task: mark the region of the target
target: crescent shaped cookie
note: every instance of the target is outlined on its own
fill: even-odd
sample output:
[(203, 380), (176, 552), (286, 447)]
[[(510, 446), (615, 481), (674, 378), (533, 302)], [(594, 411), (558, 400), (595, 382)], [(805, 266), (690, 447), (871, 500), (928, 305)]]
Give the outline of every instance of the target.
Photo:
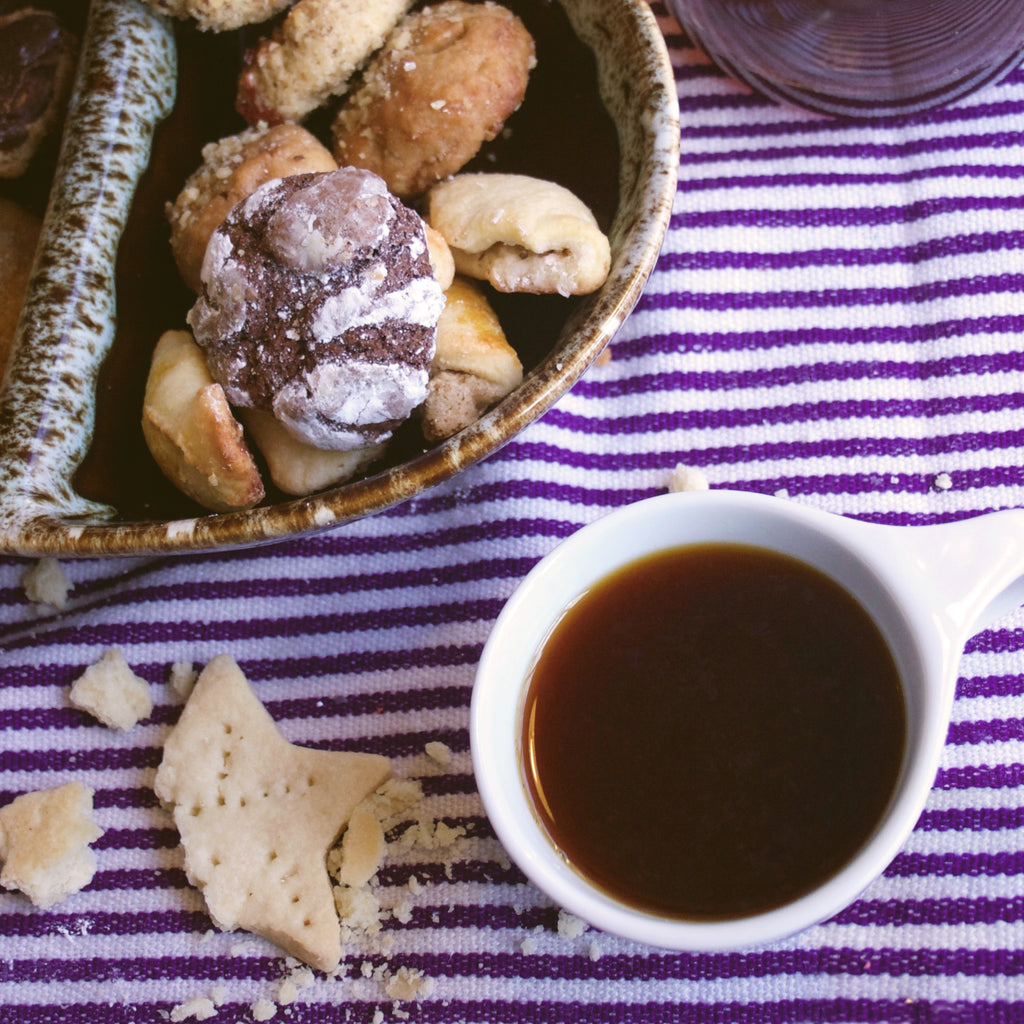
[(166, 331), (155, 346), (146, 386), (142, 418), (142, 427), (147, 446), (164, 475), (186, 494), (205, 507), (214, 511), (227, 511), (250, 508), (264, 497), (264, 489), (260, 475), (221, 387), (210, 377), (201, 351), (187, 331)]
[(446, 304), (438, 323), (436, 348), (425, 402), (420, 411), (422, 431), (429, 442), (435, 442), (453, 434), (474, 422), (489, 408), (519, 385), (523, 378), (523, 369), (518, 355), (508, 342), (497, 317), (480, 286), (464, 278), (456, 277), (446, 292)]
[(458, 273), (488, 281), (500, 292), (556, 293), (565, 296), (587, 294), (602, 286), (610, 266), (610, 246), (591, 211), (574, 193), (556, 183), (524, 175), (471, 173), (457, 175), (434, 186), (428, 194), (428, 222), (447, 239)]

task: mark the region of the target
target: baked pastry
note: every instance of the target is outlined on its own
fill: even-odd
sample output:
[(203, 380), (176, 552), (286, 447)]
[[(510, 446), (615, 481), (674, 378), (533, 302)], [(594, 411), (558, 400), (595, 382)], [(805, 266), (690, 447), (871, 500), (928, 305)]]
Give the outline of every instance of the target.
[(409, 8), (411, 0), (299, 0), (271, 36), (265, 37), (247, 52), (237, 91), (236, 108), (248, 123), (299, 121), (333, 96), (342, 94), (350, 78), (380, 46), (388, 33)]
[(459, 273), (488, 281), (501, 292), (557, 293), (565, 296), (587, 294), (602, 286), (610, 267), (610, 245), (589, 208), (571, 191), (555, 183), (523, 175), (507, 174), (460, 174), (433, 187), (427, 198), (427, 221), (446, 238)]
[(39, 219), (12, 201), (0, 198), (0, 377), (8, 359), (20, 317), (38, 243), (41, 227)]
[(243, 409), (239, 413), (254, 443), (264, 457), (271, 480), (284, 493), (297, 496), (308, 495), (346, 481), (365, 471), (386, 453), (387, 441), (360, 448), (343, 451), (316, 448), (298, 440), (269, 413), (254, 409)]
[(193, 18), (200, 29), (217, 32), (232, 30), (248, 24), (257, 24), (267, 20), (292, 4), (296, 0), (146, 0), (158, 12), (182, 19)]
[(77, 41), (62, 25), (53, 12), (27, 6), (0, 16), (0, 178), (15, 178), (23, 175), (45, 137), (56, 129), (62, 119), (71, 89), (75, 68)]
[(431, 266), (435, 277), (443, 291), (447, 291), (453, 281), (455, 273), (454, 259), (447, 243), (443, 236), (429, 225), (425, 223), (426, 239)]
[(202, 271), (202, 295), (187, 316), (214, 378), (222, 384), (232, 405), (269, 411), (298, 439), (319, 448), (349, 450), (380, 443), (423, 401), (435, 345), (436, 326), (445, 298), (432, 272), (422, 218), (389, 193), (380, 177), (359, 169), (341, 168), (331, 173), (298, 175), (266, 183), (235, 207), (210, 238)]
[(142, 419), (142, 427), (147, 446), (164, 475), (184, 493), (206, 508), (215, 511), (228, 511), (250, 508), (264, 497), (264, 488), (257, 468), (242, 435), (242, 428), (233, 415), (221, 387), (210, 377), (201, 351), (187, 331), (168, 331), (163, 334), (155, 347), (145, 391)]
[(457, 432), (475, 421), (489, 408), (519, 385), (523, 378), (523, 369), (517, 354), (507, 341), (497, 316), (480, 287), (464, 278), (456, 277), (446, 293), (446, 305), (438, 324), (437, 343), (426, 400), (420, 412), (423, 435), (430, 442), (436, 442)]
[(435, 183), (456, 172), (472, 159), (485, 141), (495, 138), (525, 96), (530, 71), (536, 64), (534, 40), (518, 17), (495, 2), (469, 3), (464, 0), (447, 0), (407, 16), (391, 33), (381, 51), (370, 61), (361, 86), (347, 97), (332, 126), (334, 153), (339, 163), (363, 167), (381, 175), (394, 193), (404, 198), (419, 195)]
[(203, 163), (187, 180), (174, 202), (168, 205), (167, 215), (171, 228), (171, 245), (176, 263), (185, 282), (197, 293), (201, 290), (200, 271), (209, 237), (234, 205), (266, 181), (299, 173), (331, 171), (337, 166), (329, 151), (307, 130), (297, 125), (285, 124), (272, 127), (262, 124), (206, 145), (202, 150)]

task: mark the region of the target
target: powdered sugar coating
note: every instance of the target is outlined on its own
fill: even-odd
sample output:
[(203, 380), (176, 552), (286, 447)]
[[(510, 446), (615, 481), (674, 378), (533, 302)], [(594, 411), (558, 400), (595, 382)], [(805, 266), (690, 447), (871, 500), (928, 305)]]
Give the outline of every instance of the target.
[(389, 193), (382, 180), (368, 171), (345, 168), (329, 173), (300, 175), (268, 182), (237, 206), (210, 239), (202, 272), (203, 292), (187, 318), (216, 378), (233, 404), (269, 411), (300, 440), (322, 448), (346, 450), (382, 441), (424, 401), (435, 342), (436, 324), (444, 305), (444, 296), (431, 271), (422, 219)]

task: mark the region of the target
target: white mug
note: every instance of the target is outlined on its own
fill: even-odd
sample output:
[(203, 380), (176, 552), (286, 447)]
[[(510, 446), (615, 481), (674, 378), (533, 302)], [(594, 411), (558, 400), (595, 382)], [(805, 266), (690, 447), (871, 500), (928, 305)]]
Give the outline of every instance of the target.
[[(870, 524), (815, 510), (794, 501), (749, 493), (714, 490), (663, 495), (626, 506), (579, 530), (550, 553), (524, 579), (498, 617), (479, 661), (471, 708), (471, 747), (478, 789), (497, 836), (520, 869), (557, 904), (603, 931), (664, 948), (695, 951), (741, 948), (786, 937), (830, 917), (852, 902), (890, 864), (917, 822), (933, 784), (948, 729), (961, 651), (973, 632), (1024, 602), (1024, 510), (1008, 510), (932, 527), (899, 527)], [(871, 616), (889, 644), (904, 688), (907, 726), (903, 764), (890, 802), (875, 830), (846, 866), (808, 893), (776, 909), (730, 920), (686, 920), (637, 909), (613, 898), (577, 871), (555, 846), (534, 810), (522, 763), (522, 709), (534, 662), (554, 625), (573, 601), (610, 573), (648, 555), (678, 546), (709, 543), (747, 544), (779, 552), (814, 566), (843, 586)]]

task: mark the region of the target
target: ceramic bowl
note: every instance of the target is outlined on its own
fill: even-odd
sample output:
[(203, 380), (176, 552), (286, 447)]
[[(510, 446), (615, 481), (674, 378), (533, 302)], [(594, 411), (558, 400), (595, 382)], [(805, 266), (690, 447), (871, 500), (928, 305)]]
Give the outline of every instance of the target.
[(609, 227), (613, 266), (604, 287), (576, 308), (512, 394), (473, 425), (439, 445), (368, 476), (309, 497), (277, 501), (248, 511), (151, 519), (78, 494), (74, 477), (95, 436), (97, 381), (114, 337), (117, 309), (114, 282), (118, 245), (140, 178), (148, 164), (153, 135), (174, 102), (178, 57), (175, 26), (139, 0), (93, 0), (40, 248), (0, 406), (0, 551), (31, 555), (87, 556), (176, 552), (253, 545), (330, 528), (407, 500), (489, 455), (554, 404), (595, 359), (635, 305), (658, 256), (671, 211), (678, 175), (678, 103), (664, 39), (645, 0), (560, 0), (576, 35), (593, 51), (602, 101), (616, 129), (619, 144), (618, 205)]

